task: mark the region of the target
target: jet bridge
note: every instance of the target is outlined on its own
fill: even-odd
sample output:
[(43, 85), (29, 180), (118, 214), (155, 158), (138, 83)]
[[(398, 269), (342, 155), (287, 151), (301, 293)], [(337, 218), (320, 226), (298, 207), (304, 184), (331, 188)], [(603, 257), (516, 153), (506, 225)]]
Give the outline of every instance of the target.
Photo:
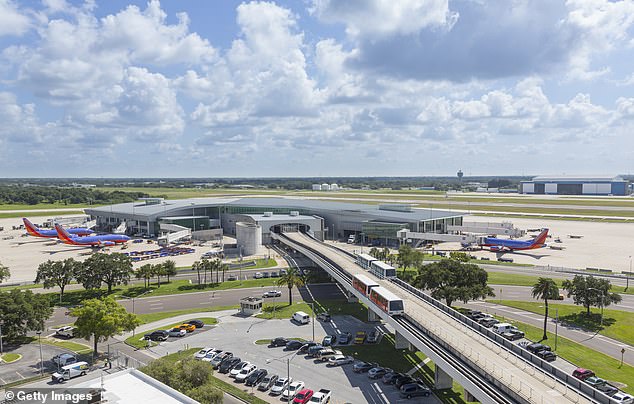
[(464, 245), (477, 244), (484, 244), (484, 240), (487, 236), (468, 234), (465, 235), (457, 234), (423, 233), (419, 232), (412, 232), (406, 229), (397, 231), (397, 237), (403, 241), (423, 240), (427, 241), (448, 242), (457, 242)]

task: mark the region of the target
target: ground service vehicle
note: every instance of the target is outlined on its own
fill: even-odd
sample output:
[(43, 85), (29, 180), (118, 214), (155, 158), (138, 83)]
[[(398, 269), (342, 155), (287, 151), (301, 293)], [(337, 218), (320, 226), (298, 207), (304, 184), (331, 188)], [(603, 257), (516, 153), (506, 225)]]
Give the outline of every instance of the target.
[(300, 324), (308, 324), (310, 321), (310, 317), (307, 313), (300, 311), (293, 313), (292, 319)]
[(314, 391), (310, 389), (303, 389), (297, 393), (293, 401), (294, 404), (305, 404), (309, 402), (309, 401), (312, 397), (314, 393)]
[(284, 400), (288, 400), (290, 396), (290, 398), (294, 398), (297, 393), (303, 389), (305, 385), (303, 381), (295, 381), (297, 382), (292, 382), (282, 393), (282, 399)]
[(312, 403), (321, 404), (325, 404), (330, 402), (331, 396), (331, 390), (325, 389), (320, 389), (319, 391), (314, 393), (309, 402)]
[(272, 387), (277, 381), (279, 377), (278, 375), (274, 375), (268, 374), (262, 380), (258, 386), (258, 390), (263, 391), (265, 391)]
[(402, 315), (404, 312), (404, 307), (403, 300), (397, 296), (393, 293), (384, 288), (379, 286), (371, 289), (369, 295), (369, 299), (383, 311), (390, 315)]
[(52, 381), (60, 383), (78, 376), (82, 376), (86, 374), (89, 368), (88, 364), (85, 362), (78, 362), (68, 365), (62, 367), (59, 372), (55, 372), (52, 376)]
[(413, 397), (417, 397), (421, 396), (426, 397), (430, 396), (431, 390), (421, 383), (414, 383), (410, 384), (406, 384), (400, 387), (400, 393), (401, 397), (406, 397), (404, 398), (410, 399)]
[(77, 362), (77, 358), (74, 355), (66, 353), (62, 353), (62, 354), (57, 355), (52, 358), (53, 363), (54, 363), (59, 366), (66, 366), (70, 364), (75, 363)]
[(278, 395), (282, 394), (283, 390), (284, 392), (292, 380), (292, 378), (288, 379), (284, 377), (282, 378), (278, 378), (277, 380), (271, 388), (270, 395)]

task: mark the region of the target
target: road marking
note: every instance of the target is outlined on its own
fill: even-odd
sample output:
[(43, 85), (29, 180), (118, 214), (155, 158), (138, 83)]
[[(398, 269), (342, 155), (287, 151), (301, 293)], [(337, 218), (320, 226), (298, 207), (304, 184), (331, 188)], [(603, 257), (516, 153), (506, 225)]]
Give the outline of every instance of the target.
[(406, 374), (411, 376), (413, 374), (429, 362), (432, 360), (429, 358), (425, 358), (425, 359), (414, 367), (409, 371)]
[(22, 375), (17, 371), (15, 371), (15, 372), (20, 378), (25, 379), (27, 378)]
[(149, 304), (151, 306), (162, 306), (163, 304), (163, 302), (154, 302)]
[(372, 387), (376, 392), (379, 397), (384, 403), (388, 403), (390, 402), (387, 398), (385, 394), (383, 392), (380, 386), (375, 382), (376, 383), (372, 383)]

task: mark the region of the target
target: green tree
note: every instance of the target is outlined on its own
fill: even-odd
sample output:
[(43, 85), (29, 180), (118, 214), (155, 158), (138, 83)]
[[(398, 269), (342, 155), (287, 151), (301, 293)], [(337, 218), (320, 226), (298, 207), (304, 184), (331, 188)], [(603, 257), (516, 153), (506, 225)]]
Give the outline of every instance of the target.
[[(132, 263), (129, 257), (120, 253), (102, 254), (104, 253), (95, 253), (84, 262), (81, 276), (82, 280), (78, 279), (82, 284), (86, 283), (94, 287), (98, 283), (98, 287), (104, 282), (108, 288), (108, 294), (112, 293), (112, 287), (121, 284), (128, 285), (132, 271)], [(89, 280), (90, 276), (96, 279), (93, 281)]]
[(150, 264), (145, 264), (140, 267), (134, 271), (135, 277), (138, 279), (144, 279), (144, 288), (149, 288), (149, 282), (151, 278), (153, 275), (153, 266)]
[(469, 262), (470, 258), (468, 254), (464, 252), (456, 251), (452, 251), (449, 255), (451, 259), (463, 262)]
[(131, 331), (142, 323), (135, 314), (127, 312), (125, 308), (116, 302), (111, 295), (103, 299), (91, 299), (85, 300), (81, 306), (71, 310), (71, 315), (77, 317), (75, 324), (76, 329), (74, 334), (87, 340), (93, 337), (94, 349), (94, 354), (98, 355), (97, 344), (106, 340), (125, 331)]
[(72, 258), (68, 258), (63, 261), (54, 261), (48, 260), (45, 262), (40, 264), (38, 267), (35, 283), (42, 283), (45, 289), (51, 288), (57, 285), (60, 289), (60, 302), (63, 300), (64, 291), (66, 286), (71, 283), (82, 264)]
[(379, 259), (380, 252), (378, 248), (374, 247), (372, 247), (369, 252), (369, 256), (370, 255), (375, 258)]
[(1, 264), (0, 262), (0, 283), (9, 278), (10, 276), (10, 271), (8, 267)]
[(545, 309), (543, 331), (543, 335), (542, 340), (546, 340), (548, 338), (547, 333), (547, 329), (548, 313), (549, 309), (548, 302), (549, 299), (557, 299), (559, 295), (559, 289), (557, 285), (553, 279), (540, 277), (537, 282), (533, 285), (532, 292), (532, 297), (540, 300), (544, 300), (545, 305)]
[(437, 299), (444, 299), (449, 307), (456, 300), (466, 303), (470, 300), (480, 299), (489, 296), (494, 296), (493, 289), (487, 285), (488, 276), (486, 271), (476, 265), (462, 262), (450, 259), (443, 259), (437, 262), (421, 266), (418, 274), (412, 283), (416, 287), (422, 289), (427, 289), (431, 291), (431, 296)]
[(201, 280), (200, 271), (203, 269), (200, 261), (195, 261), (192, 265), (191, 269), (193, 270), (191, 271), (195, 271), (197, 272), (198, 284), (199, 285), (201, 284)]
[(168, 283), (170, 282), (170, 276), (175, 276), (177, 273), (176, 267), (176, 263), (172, 260), (168, 260), (162, 263)]
[(15, 289), (8, 292), (0, 292), (0, 319), (3, 323), (2, 330), (4, 335), (10, 340), (23, 336), (29, 331), (33, 331), (44, 330), (45, 321), (52, 315), (53, 309), (50, 305), (50, 301), (45, 295), (39, 294), (35, 294), (29, 290), (22, 291)]
[(161, 264), (154, 264), (156, 265), (152, 265), (152, 272), (157, 278), (157, 285), (160, 289), (160, 280), (161, 276), (165, 275), (165, 270), (163, 265)]
[(601, 279), (590, 276), (575, 275), (573, 280), (566, 279), (562, 284), (562, 288), (567, 291), (568, 297), (572, 297), (575, 304), (580, 305), (586, 308), (586, 314), (590, 316), (590, 310), (591, 306), (602, 307), (620, 303), (622, 299), (619, 294), (610, 292), (611, 284), (607, 279)]
[(299, 287), (304, 286), (305, 282), (304, 278), (299, 272), (296, 268), (289, 268), (286, 274), (281, 276), (276, 282), (278, 286), (287, 286), (289, 290), (289, 305), (292, 305), (292, 291), (293, 287)]

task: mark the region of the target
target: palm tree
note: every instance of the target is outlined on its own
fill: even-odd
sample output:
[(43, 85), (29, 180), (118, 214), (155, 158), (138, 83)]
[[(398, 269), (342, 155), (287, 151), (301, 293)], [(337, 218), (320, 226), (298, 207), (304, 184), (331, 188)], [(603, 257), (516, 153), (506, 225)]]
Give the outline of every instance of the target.
[(292, 305), (292, 291), (293, 287), (297, 287), (304, 286), (305, 280), (303, 276), (299, 272), (296, 268), (289, 268), (286, 274), (281, 276), (276, 282), (278, 286), (286, 285), (289, 290), (289, 305)]
[(193, 270), (197, 271), (198, 279), (198, 284), (199, 286), (201, 282), (200, 273), (201, 268), (202, 270), (202, 265), (199, 261), (195, 261), (192, 265), (192, 270)]
[(135, 272), (135, 275), (137, 279), (144, 279), (144, 288), (148, 288), (149, 286), (149, 281), (150, 279), (153, 275), (153, 269), (151, 264), (145, 264), (137, 269)]
[(164, 272), (167, 277), (168, 284), (170, 281), (170, 276), (173, 276), (177, 274), (176, 265), (174, 261), (172, 260), (167, 260), (162, 264), (164, 271)]
[(537, 283), (533, 285), (532, 292), (532, 296), (537, 299), (544, 300), (545, 304), (544, 326), (543, 331), (543, 335), (542, 340), (547, 340), (547, 330), (548, 312), (549, 308), (548, 303), (548, 299), (557, 299), (559, 294), (559, 290), (557, 285), (553, 279), (540, 277), (537, 282)]

